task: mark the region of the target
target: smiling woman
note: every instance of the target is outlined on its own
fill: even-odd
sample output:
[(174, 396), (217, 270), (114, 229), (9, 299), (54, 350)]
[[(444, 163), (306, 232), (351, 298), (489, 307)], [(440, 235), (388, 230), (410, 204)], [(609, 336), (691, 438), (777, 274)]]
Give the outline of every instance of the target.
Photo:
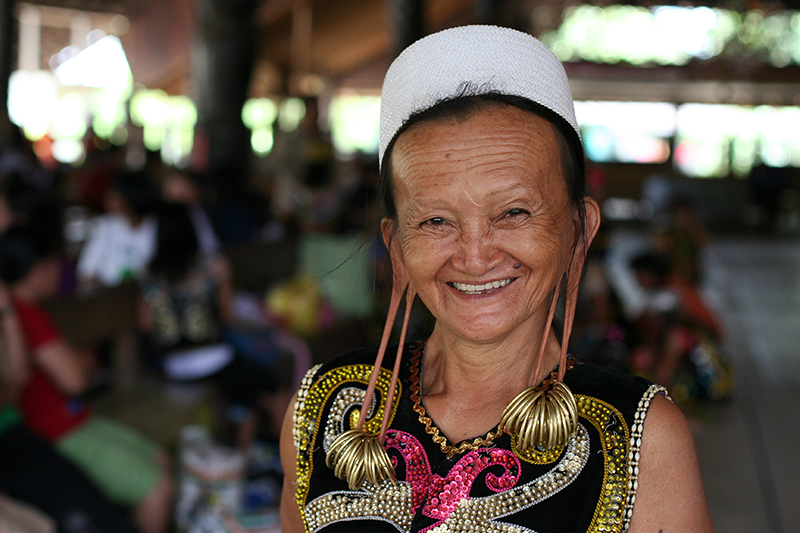
[[(391, 66), (384, 81), (381, 122), (382, 235), (390, 253), (394, 275), (392, 301), (381, 346), (344, 355), (309, 371), (286, 418), (280, 451), (286, 473), (282, 506), (283, 531), (353, 531), (436, 531), (712, 531), (690, 434), (681, 413), (663, 396), (664, 387), (572, 359), (567, 351), (584, 257), (601, 220), (596, 202), (584, 195), (583, 155), (567, 79), (561, 64), (543, 44), (526, 34), (498, 27), (472, 26), (438, 32), (410, 46)], [(432, 334), (423, 341), (404, 344), (409, 307), (417, 294), (436, 319)], [(383, 368), (389, 335), (404, 293), (406, 311), (394, 365)], [(560, 293), (567, 301), (561, 339), (551, 325)]]

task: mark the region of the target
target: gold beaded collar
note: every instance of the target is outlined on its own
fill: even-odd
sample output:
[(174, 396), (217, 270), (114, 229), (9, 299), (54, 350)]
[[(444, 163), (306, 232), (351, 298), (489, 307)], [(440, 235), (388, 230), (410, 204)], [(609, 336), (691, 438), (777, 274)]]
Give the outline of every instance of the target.
[[(491, 445), (495, 439), (503, 435), (504, 429), (498, 425), (484, 436), (477, 437), (470, 441), (465, 440), (456, 446), (448, 444), (447, 438), (440, 433), (439, 429), (427, 414), (420, 395), (420, 368), (425, 345), (425, 341), (420, 341), (412, 349), (412, 355), (410, 363), (410, 383), (409, 388), (414, 411), (418, 414), (419, 421), (425, 425), (425, 429), (449, 460), (456, 455)], [(544, 379), (537, 388), (544, 389), (548, 388), (557, 377), (558, 369), (551, 371), (550, 376)], [(567, 360), (567, 371), (572, 370), (577, 359), (570, 355)]]

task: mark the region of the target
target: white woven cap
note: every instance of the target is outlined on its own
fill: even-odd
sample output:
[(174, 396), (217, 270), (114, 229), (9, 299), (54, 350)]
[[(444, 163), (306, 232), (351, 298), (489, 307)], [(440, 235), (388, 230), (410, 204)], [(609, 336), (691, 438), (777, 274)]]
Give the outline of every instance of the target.
[(385, 150), (398, 131), (411, 115), (428, 109), (443, 99), (458, 95), (465, 84), (479, 88), (477, 93), (496, 92), (508, 95), (524, 97), (553, 111), (566, 120), (580, 137), (568, 80), (562, 64), (547, 46), (529, 34), (510, 29), (493, 26), (464, 26), (445, 30), (429, 35), (406, 48), (393, 62), (387, 72), (382, 89), (380, 130), (379, 159), (382, 163)]

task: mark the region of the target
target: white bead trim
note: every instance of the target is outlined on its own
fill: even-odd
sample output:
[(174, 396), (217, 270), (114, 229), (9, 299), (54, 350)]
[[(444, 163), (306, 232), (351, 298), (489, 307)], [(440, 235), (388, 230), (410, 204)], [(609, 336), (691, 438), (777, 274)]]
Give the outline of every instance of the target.
[(293, 440), (297, 453), (300, 454), (300, 444), (303, 432), (309, 430), (304, 420), (299, 420), (298, 415), (304, 408), (306, 398), (317, 372), (322, 365), (318, 364), (309, 369), (302, 380), (301, 385), (298, 391), (293, 414)]
[(629, 479), (623, 519), (623, 533), (628, 529), (632, 515), (638, 487), (638, 483), (640, 452), (642, 441), (642, 433), (646, 415), (652, 401), (656, 394), (663, 393), (665, 397), (669, 398), (666, 388), (656, 384), (652, 384), (642, 397), (638, 405), (631, 428), (631, 436), (627, 464)]

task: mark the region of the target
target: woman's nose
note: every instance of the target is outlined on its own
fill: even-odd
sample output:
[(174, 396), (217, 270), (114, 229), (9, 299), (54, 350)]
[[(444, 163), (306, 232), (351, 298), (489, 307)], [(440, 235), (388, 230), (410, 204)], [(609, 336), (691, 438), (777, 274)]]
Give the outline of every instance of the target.
[(453, 260), (455, 267), (470, 275), (479, 276), (488, 272), (504, 261), (504, 256), (497, 246), (495, 240), (490, 232), (482, 230), (475, 230), (462, 233), (459, 239), (459, 249)]

